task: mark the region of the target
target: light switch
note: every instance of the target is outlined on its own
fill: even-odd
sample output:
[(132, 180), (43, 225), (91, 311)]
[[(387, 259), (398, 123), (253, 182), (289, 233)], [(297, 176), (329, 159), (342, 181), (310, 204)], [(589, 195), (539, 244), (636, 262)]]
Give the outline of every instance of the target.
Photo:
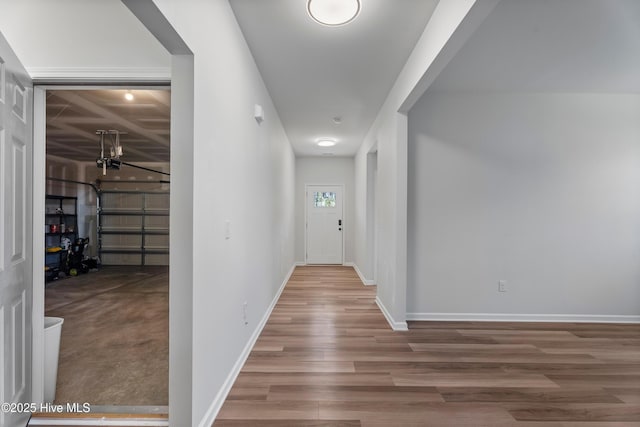
[(227, 240), (231, 238), (231, 221), (227, 220), (226, 222), (225, 220), (225, 239)]
[(507, 292), (507, 281), (505, 280), (499, 280), (498, 285), (498, 291), (501, 292)]
[(258, 104), (254, 104), (254, 117), (258, 124), (261, 124), (264, 120), (264, 111), (262, 106)]

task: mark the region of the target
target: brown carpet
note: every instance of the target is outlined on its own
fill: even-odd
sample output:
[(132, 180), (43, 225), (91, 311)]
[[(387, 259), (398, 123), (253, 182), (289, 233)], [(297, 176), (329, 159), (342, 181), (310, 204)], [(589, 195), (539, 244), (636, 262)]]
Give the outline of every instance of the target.
[(56, 403), (77, 402), (87, 402), (96, 405), (126, 405), (137, 406), (168, 405), (168, 267), (105, 267), (99, 271), (47, 283), (45, 302), (45, 316), (64, 317), (60, 351), (56, 398)]

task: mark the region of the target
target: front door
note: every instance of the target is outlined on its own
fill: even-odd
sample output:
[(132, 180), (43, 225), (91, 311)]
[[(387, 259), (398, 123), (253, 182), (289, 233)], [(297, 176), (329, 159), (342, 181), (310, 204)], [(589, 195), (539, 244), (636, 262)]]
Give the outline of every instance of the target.
[[(32, 303), (32, 235), (33, 231), (32, 216), (32, 83), (27, 73), (2, 35), (0, 34), (0, 266), (0, 371), (0, 402), (4, 405), (30, 401), (31, 395)], [(29, 414), (16, 413), (19, 408), (3, 407), (0, 416), (0, 427), (25, 426)]]
[(343, 258), (343, 201), (342, 186), (310, 186), (306, 190), (307, 215), (306, 222), (306, 264), (343, 264)]

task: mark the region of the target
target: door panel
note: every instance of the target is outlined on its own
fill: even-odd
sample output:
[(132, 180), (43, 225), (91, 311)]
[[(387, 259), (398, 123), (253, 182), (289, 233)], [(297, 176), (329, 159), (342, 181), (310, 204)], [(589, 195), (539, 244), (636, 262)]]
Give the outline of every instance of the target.
[[(4, 403), (27, 402), (31, 400), (32, 287), (32, 131), (32, 85), (31, 80), (6, 41), (0, 33), (0, 188), (2, 192), (0, 199), (0, 317), (0, 378), (2, 385), (0, 392), (0, 401)], [(0, 413), (0, 427), (24, 426), (29, 414)]]
[(306, 262), (310, 264), (343, 264), (343, 239), (342, 232), (344, 225), (342, 221), (343, 209), (342, 186), (307, 186), (307, 226), (306, 231), (307, 235)]

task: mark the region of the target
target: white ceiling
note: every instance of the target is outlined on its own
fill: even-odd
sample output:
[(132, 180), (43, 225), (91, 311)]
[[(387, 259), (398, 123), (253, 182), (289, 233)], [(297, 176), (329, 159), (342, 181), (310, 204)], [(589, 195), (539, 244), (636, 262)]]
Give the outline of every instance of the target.
[[(357, 151), (392, 86), (424, 29), (436, 5), (438, 0), (363, 0), (361, 14), (350, 24), (340, 27), (328, 27), (317, 24), (307, 15), (305, 0), (229, 0), (295, 151), (299, 156), (318, 155), (324, 152), (340, 156), (351, 156)], [(323, 149), (315, 145), (315, 140), (322, 137), (331, 137), (338, 141), (337, 146)], [(332, 119), (338, 115), (343, 122), (337, 126)]]
[[(117, 130), (123, 132), (120, 138), (124, 153), (121, 159), (126, 162), (168, 162), (170, 158), (170, 90), (151, 90), (133, 89), (129, 91), (121, 89), (109, 89), (107, 90), (48, 90), (46, 98), (46, 124), (47, 154), (79, 161), (95, 161), (99, 156), (99, 136), (95, 134), (97, 130)], [(132, 101), (125, 100), (124, 94), (130, 92), (135, 96)], [(111, 142), (106, 139), (108, 148)]]
[[(306, 13), (306, 0), (229, 0), (232, 6), (295, 150), (298, 155), (317, 155), (328, 152), (338, 155), (354, 155), (437, 4), (437, 0), (362, 0), (362, 13), (355, 21), (345, 27), (331, 28), (316, 24)], [(0, 29), (30, 71), (44, 75), (94, 69), (119, 72), (133, 66), (146, 72), (162, 73), (170, 67), (170, 57), (154, 38), (119, 0), (0, 0)], [(313, 143), (319, 137), (333, 137), (340, 143), (332, 149), (321, 149)], [(343, 118), (340, 125), (333, 124), (332, 118), (336, 116)], [(49, 34), (46, 44), (37, 35), (43, 33)], [(70, 141), (78, 137), (75, 129), (68, 137)], [(14, 19), (28, 16), (30, 26), (25, 25), (24, 19)], [(31, 25), (40, 29), (37, 33), (29, 31)], [(86, 120), (95, 116), (92, 112)]]
[(640, 0), (503, 0), (430, 87), (429, 91), (454, 91), (587, 92), (640, 93)]

